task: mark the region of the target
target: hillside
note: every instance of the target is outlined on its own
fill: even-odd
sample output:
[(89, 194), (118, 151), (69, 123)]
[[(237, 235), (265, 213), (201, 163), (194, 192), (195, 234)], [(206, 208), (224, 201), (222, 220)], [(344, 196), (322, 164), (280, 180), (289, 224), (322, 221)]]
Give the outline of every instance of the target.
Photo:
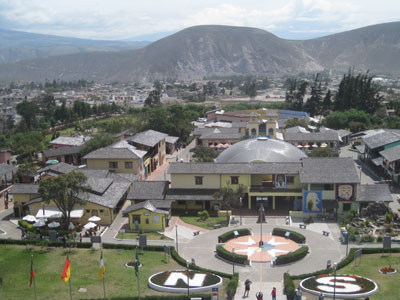
[(349, 67), (376, 72), (400, 74), (400, 21), (366, 27), (320, 38), (301, 41), (295, 41), (282, 39), (266, 31), (253, 28), (211, 25), (191, 27), (155, 42), (141, 49), (115, 52), (97, 52), (55, 56), (0, 65), (0, 79), (31, 80), (61, 78), (66, 80), (82, 78), (99, 81), (115, 81), (150, 80), (166, 78), (196, 79), (214, 75), (292, 75), (302, 72), (316, 72), (326, 68), (346, 71)]
[(0, 63), (12, 62), (24, 59), (28, 59), (56, 55), (60, 55), (76, 53), (99, 51), (118, 51), (130, 49), (134, 49), (146, 46), (148, 42), (115, 41), (95, 40), (81, 39), (31, 33), (9, 30), (0, 29)]

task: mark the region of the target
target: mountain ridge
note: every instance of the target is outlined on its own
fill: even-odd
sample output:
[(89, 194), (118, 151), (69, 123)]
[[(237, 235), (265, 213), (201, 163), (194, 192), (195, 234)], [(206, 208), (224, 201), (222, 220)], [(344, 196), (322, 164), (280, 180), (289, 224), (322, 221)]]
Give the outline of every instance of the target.
[(267, 76), (284, 75), (292, 75), (302, 72), (317, 72), (327, 68), (344, 71), (351, 67), (361, 70), (400, 74), (400, 21), (369, 26), (308, 40), (290, 40), (282, 39), (267, 31), (257, 28), (216, 25), (205, 25), (190, 27), (138, 49), (113, 52), (96, 52), (55, 56), (0, 65), (0, 78), (16, 80), (38, 80), (62, 78), (68, 80), (84, 78), (89, 80), (126, 82), (136, 80), (144, 80), (151, 81), (157, 79), (175, 78), (180, 79), (197, 79), (217, 75), (263, 75)]

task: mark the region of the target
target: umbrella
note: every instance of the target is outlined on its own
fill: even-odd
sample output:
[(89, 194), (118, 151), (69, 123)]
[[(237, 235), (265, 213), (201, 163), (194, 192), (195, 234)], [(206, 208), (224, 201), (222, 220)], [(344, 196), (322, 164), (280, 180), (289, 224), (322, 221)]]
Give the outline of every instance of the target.
[(54, 221), (48, 224), (49, 229), (50, 228), (55, 228), (60, 226), (60, 223)]
[(42, 219), (40, 219), (36, 221), (33, 225), (35, 227), (42, 227), (46, 225), (44, 220)]
[(91, 229), (96, 227), (97, 225), (94, 223), (90, 222), (84, 225), (85, 230), (86, 229)]
[(297, 145), (298, 148), (302, 148), (304, 146), (300, 145)]
[(36, 222), (37, 220), (35, 216), (31, 215), (27, 215), (24, 217), (23, 218), (24, 221), (32, 222)]
[(314, 147), (318, 147), (318, 145), (314, 143), (312, 146), (312, 147), (316, 148)]
[(327, 147), (328, 145), (326, 143), (322, 143), (321, 146), (323, 148)]
[(68, 228), (69, 230), (73, 230), (75, 227), (73, 223), (71, 222), (70, 221)]
[(309, 148), (310, 146), (307, 144), (302, 147), (306, 148)]
[(48, 160), (48, 162), (47, 160), (45, 164), (47, 165), (51, 165), (59, 163), (59, 161), (57, 160)]
[(101, 218), (97, 216), (93, 216), (89, 218), (88, 221), (93, 222), (97, 222), (101, 220)]

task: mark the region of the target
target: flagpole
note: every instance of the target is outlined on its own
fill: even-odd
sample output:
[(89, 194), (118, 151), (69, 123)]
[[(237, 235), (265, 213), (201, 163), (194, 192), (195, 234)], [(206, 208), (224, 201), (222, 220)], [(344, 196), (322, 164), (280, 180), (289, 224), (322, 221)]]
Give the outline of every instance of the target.
[[(35, 277), (36, 276), (33, 276), (33, 280), (34, 290), (34, 294), (35, 300), (37, 300), (36, 290)], [(32, 257), (32, 262), (33, 260), (33, 255), (31, 255)]]
[(140, 300), (140, 282), (139, 277), (140, 275), (138, 271), (137, 281), (138, 279), (138, 300)]
[[(105, 272), (102, 273), (103, 288), (104, 300), (106, 300), (106, 296), (105, 283), (105, 277), (104, 279), (105, 275), (104, 274)], [(103, 256), (102, 255), (102, 249), (101, 252), (101, 260)], [(104, 267), (104, 261), (102, 262), (103, 264)]]
[(70, 296), (70, 300), (72, 300), (72, 291), (71, 284), (71, 280), (70, 277), (68, 281), (69, 281)]

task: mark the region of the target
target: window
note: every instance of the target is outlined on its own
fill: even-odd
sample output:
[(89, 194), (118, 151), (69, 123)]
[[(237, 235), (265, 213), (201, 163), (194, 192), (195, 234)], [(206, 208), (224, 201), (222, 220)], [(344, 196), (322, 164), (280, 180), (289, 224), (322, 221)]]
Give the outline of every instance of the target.
[(195, 204), (198, 206), (202, 206), (203, 204), (203, 202), (201, 201), (195, 201)]
[(269, 128), (268, 132), (270, 137), (273, 137), (274, 133), (274, 129), (273, 128)]
[(152, 222), (155, 223), (159, 223), (160, 222), (159, 217), (158, 215), (153, 215), (152, 218)]
[(178, 205), (185, 205), (185, 201), (179, 200), (178, 203)]
[(231, 184), (235, 184), (235, 185), (239, 183), (239, 177), (237, 176), (231, 176)]
[(118, 167), (118, 162), (109, 162), (109, 169), (117, 169)]
[(195, 184), (198, 185), (202, 185), (203, 183), (203, 177), (201, 176), (195, 176)]
[(343, 211), (349, 211), (351, 208), (351, 203), (343, 203)]
[(86, 213), (90, 213), (90, 209), (86, 209)]
[(145, 221), (146, 224), (149, 224), (149, 218), (146, 218)]
[(102, 210), (99, 210), (101, 216), (102, 215), (104, 214), (104, 210), (100, 209)]
[(98, 210), (93, 209), (92, 212), (92, 216), (98, 216)]
[(131, 162), (125, 162), (125, 169), (132, 169), (133, 167), (133, 163)]
[(294, 184), (294, 176), (287, 176), (287, 184)]
[(334, 185), (332, 184), (324, 184), (324, 190), (334, 190)]

